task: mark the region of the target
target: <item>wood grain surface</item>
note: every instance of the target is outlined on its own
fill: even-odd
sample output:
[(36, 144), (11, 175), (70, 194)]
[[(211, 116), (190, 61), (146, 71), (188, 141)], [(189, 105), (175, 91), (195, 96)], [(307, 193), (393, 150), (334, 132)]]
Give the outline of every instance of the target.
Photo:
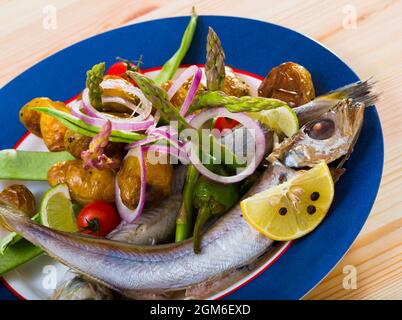
[[(189, 14), (192, 5), (196, 5), (198, 14), (228, 15), (248, 17), (274, 23), (294, 29), (319, 41), (335, 52), (363, 78), (374, 76), (378, 83), (378, 89), (382, 94), (382, 99), (377, 105), (381, 120), (385, 139), (385, 164), (380, 191), (369, 218), (359, 236), (347, 254), (324, 280), (304, 298), (309, 299), (402, 299), (402, 264), (401, 260), (402, 242), (402, 169), (401, 165), (402, 151), (402, 43), (402, 0), (314, 0), (279, 0), (202, 0), (198, 1), (180, 0), (29, 0), (0, 0), (0, 87), (37, 62), (58, 51), (78, 41), (99, 33), (124, 25), (157, 18)], [(357, 271), (356, 288), (345, 289), (343, 285), (349, 266), (355, 267)], [(57, 15), (56, 29), (44, 28), (46, 12), (55, 8)]]

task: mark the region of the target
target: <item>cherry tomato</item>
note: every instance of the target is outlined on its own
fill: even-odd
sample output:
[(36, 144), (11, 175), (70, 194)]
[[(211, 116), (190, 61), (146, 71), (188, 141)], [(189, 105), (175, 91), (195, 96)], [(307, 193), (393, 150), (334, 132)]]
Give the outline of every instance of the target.
[(127, 63), (122, 61), (119, 61), (110, 66), (108, 70), (106, 71), (106, 75), (111, 75), (120, 76), (124, 75), (127, 70)]
[(217, 118), (214, 124), (214, 128), (220, 130), (218, 131), (222, 131), (225, 129), (231, 129), (235, 127), (239, 122), (233, 119), (231, 119), (223, 117), (218, 117), (220, 118)]
[(94, 201), (83, 208), (80, 212), (77, 218), (77, 224), (79, 230), (84, 233), (102, 237), (106, 236), (108, 234), (118, 226), (121, 220), (115, 208), (110, 204), (104, 201)]
[[(134, 80), (130, 78), (128, 78), (125, 74), (127, 70), (131, 70), (136, 71), (140, 73), (144, 73), (143, 72), (140, 68), (138, 68), (133, 64), (129, 64), (125, 61), (119, 61), (110, 66), (110, 68), (106, 71), (106, 75), (113, 75), (123, 77), (124, 79), (128, 79), (129, 81), (135, 85), (136, 85)], [(128, 65), (130, 66), (128, 69)]]

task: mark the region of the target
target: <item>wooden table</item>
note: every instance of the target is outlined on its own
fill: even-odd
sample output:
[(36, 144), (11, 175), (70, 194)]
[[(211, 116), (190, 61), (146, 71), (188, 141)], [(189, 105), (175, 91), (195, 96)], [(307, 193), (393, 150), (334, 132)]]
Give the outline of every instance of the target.
[[(402, 62), (402, 0), (396, 0), (307, 0), (303, 1), (291, 0), (249, 0), (203, 0), (199, 1), (179, 0), (34, 0), (0, 0), (0, 87), (37, 62), (58, 51), (82, 39), (123, 25), (157, 18), (189, 14), (191, 5), (195, 4), (199, 14), (207, 14), (241, 16), (267, 21), (288, 27), (303, 33), (321, 42), (338, 54), (363, 78), (374, 75), (378, 82), (378, 89), (382, 94), (382, 99), (377, 105), (383, 128), (385, 143), (385, 166), (380, 191), (370, 216), (356, 241), (342, 260), (322, 282), (307, 295), (306, 299), (402, 299), (401, 249), (402, 233), (401, 159), (402, 155)], [(343, 289), (344, 267), (350, 265), (357, 267), (357, 289)], [(56, 24), (52, 25), (52, 20), (46, 19), (56, 9)]]

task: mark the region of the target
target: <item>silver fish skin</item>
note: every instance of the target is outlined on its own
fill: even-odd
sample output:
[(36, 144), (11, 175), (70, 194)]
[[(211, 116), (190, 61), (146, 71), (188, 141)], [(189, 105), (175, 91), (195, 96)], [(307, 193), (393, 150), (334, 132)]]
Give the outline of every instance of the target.
[(283, 162), (286, 166), (296, 168), (307, 167), (311, 167), (324, 160), (327, 164), (351, 153), (359, 135), (363, 123), (365, 106), (361, 103), (355, 103), (350, 99), (345, 99), (340, 102), (333, 108), (316, 119), (304, 125), (297, 134), (281, 143), (279, 147), (268, 157), (271, 159), (277, 159)]
[[(249, 264), (266, 251), (273, 242), (255, 230), (246, 222), (241, 213), (240, 205), (237, 205), (205, 232), (201, 243), (202, 253), (198, 255), (194, 254), (191, 239), (175, 244), (152, 246), (139, 246), (76, 234), (71, 234), (50, 229), (32, 222), (28, 219), (16, 213), (15, 209), (2, 205), (0, 209), (0, 217), (11, 227), (27, 239), (45, 250), (49, 255), (87, 277), (98, 282), (102, 283), (126, 296), (131, 296), (139, 290), (150, 291), (165, 291), (181, 289), (199, 283), (224, 272)], [(280, 183), (285, 179), (293, 175), (293, 170), (285, 167), (279, 163), (275, 163), (266, 170), (258, 183), (251, 188), (248, 195), (255, 194)]]
[[(184, 183), (186, 166), (180, 166), (175, 168), (174, 173), (174, 178), (172, 182), (172, 195), (155, 206), (145, 209), (140, 218), (132, 224), (128, 224), (124, 221), (113, 231), (106, 237), (112, 240), (130, 243), (140, 245), (154, 245), (166, 241), (173, 236), (175, 228), (175, 223), (176, 213), (179, 209), (181, 202), (181, 191)], [(51, 298), (53, 300), (110, 300), (114, 298), (113, 292), (109, 288), (102, 284), (86, 280), (82, 276), (78, 275), (72, 270), (70, 270), (56, 289)]]

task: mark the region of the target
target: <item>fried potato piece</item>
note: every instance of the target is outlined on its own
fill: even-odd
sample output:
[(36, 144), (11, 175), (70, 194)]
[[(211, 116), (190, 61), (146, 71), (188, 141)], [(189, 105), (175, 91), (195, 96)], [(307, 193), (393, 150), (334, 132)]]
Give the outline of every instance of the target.
[(7, 187), (0, 193), (0, 201), (3, 201), (19, 210), (23, 213), (28, 217), (31, 218), (35, 215), (36, 211), (36, 201), (34, 196), (30, 190), (24, 185), (15, 184)]
[(226, 66), (225, 69), (225, 76), (223, 84), (221, 90), (226, 94), (232, 96), (240, 97), (250, 95), (250, 89), (249, 85), (242, 80), (239, 76), (235, 74), (232, 68)]
[[(92, 138), (83, 135), (67, 129), (64, 138), (64, 142), (65, 150), (69, 152), (78, 159), (81, 159), (81, 153), (89, 148), (90, 143)], [(124, 144), (120, 143), (109, 142), (105, 148), (104, 151), (106, 155), (116, 162), (116, 167), (119, 168), (122, 160), (124, 158), (125, 154), (124, 148)]]
[(51, 186), (54, 186), (61, 183), (66, 183), (69, 189), (72, 200), (81, 205), (85, 205), (97, 200), (102, 200), (110, 203), (114, 203), (115, 192), (114, 185), (115, 173), (110, 169), (99, 169), (91, 168), (87, 170), (84, 169), (82, 160), (79, 159), (75, 160), (71, 160), (58, 163), (51, 167), (48, 173), (48, 181)]
[(315, 98), (315, 91), (310, 72), (302, 66), (293, 62), (285, 62), (273, 68), (262, 82), (258, 90), (258, 95), (263, 97), (279, 99), (289, 104), (289, 106), (293, 108), (307, 103)]
[(48, 98), (42, 97), (38, 97), (40, 98), (35, 98), (27, 103), (20, 109), (19, 116), (21, 122), (28, 131), (39, 137), (43, 137), (42, 136), (40, 128), (40, 123), (41, 113), (31, 109), (37, 107), (51, 107), (53, 101)]
[[(148, 159), (147, 153), (144, 154), (146, 167), (146, 180), (147, 184), (146, 189), (146, 199), (147, 203), (161, 200), (169, 195), (171, 191), (171, 187), (173, 176), (173, 169), (171, 164), (151, 164)], [(123, 162), (120, 170), (117, 175), (118, 183), (120, 188), (122, 201), (128, 208), (133, 209), (137, 206), (139, 199), (141, 178), (140, 180), (140, 170), (138, 160), (136, 157), (128, 157)]]
[[(40, 120), (40, 129), (42, 136), (44, 142), (49, 150), (53, 152), (65, 150), (64, 143), (64, 138), (67, 128), (54, 118), (46, 114), (42, 114)], [(65, 112), (69, 112), (69, 110), (64, 103), (58, 101), (52, 102), (49, 107)]]

